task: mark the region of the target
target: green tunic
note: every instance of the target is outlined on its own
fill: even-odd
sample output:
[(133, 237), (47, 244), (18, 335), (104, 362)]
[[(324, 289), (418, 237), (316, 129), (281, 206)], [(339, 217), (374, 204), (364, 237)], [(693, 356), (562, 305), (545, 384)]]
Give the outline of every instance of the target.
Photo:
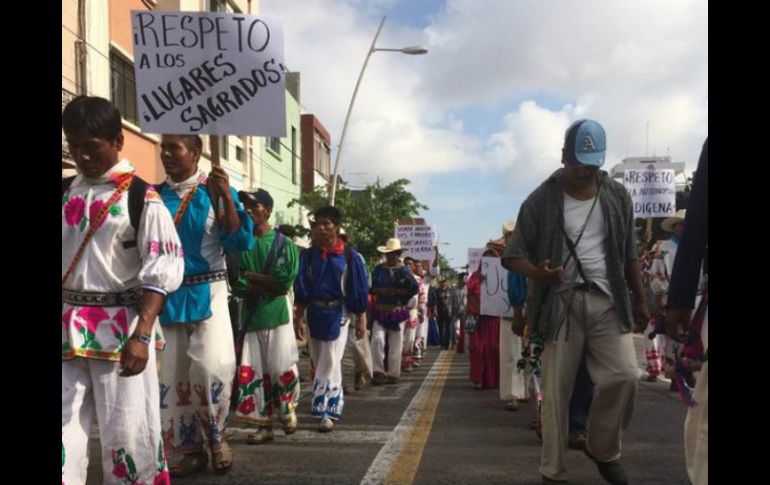
[[(271, 273), (276, 285), (276, 291), (280, 296), (269, 295), (256, 301), (249, 296), (248, 281), (244, 278), (240, 278), (233, 288), (233, 293), (245, 299), (241, 319), (247, 326), (248, 331), (262, 330), (274, 328), (290, 321), (290, 313), (289, 302), (285, 296), (291, 289), (298, 274), (299, 264), (297, 247), (290, 239), (286, 238), (281, 256), (277, 257)], [(254, 245), (251, 249), (240, 254), (240, 270), (263, 274), (263, 269), (272, 244), (276, 236), (276, 231), (272, 230), (262, 236), (255, 236)]]

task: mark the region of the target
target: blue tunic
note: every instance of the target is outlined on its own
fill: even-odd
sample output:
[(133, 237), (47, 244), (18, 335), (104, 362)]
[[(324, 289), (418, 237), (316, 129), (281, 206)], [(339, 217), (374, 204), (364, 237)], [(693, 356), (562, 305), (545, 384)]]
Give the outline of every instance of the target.
[[(183, 246), (185, 267), (184, 272), (185, 277), (212, 272), (212, 261), (207, 260), (201, 250), (204, 240), (206, 223), (212, 208), (211, 199), (205, 184), (199, 184), (177, 228), (178, 233)], [(176, 292), (169, 294), (163, 311), (159, 317), (162, 324), (182, 324), (200, 321), (211, 317), (211, 295), (209, 282), (192, 285), (183, 284)], [(234, 188), (229, 188), (241, 223), (239, 229), (233, 232), (228, 232), (215, 220), (218, 229), (216, 237), (223, 250), (228, 253), (246, 251), (253, 245), (253, 221), (245, 212)], [(164, 185), (159, 193), (172, 216), (177, 212), (182, 200), (170, 186)], [(224, 264), (216, 264), (216, 269), (224, 268)]]
[(327, 260), (321, 259), (321, 249), (315, 246), (300, 252), (299, 272), (294, 284), (295, 300), (298, 304), (307, 305), (307, 320), (312, 339), (328, 341), (335, 340), (339, 335), (343, 316), (342, 305), (335, 305), (323, 307), (311, 304), (311, 300), (340, 300), (349, 313), (359, 314), (365, 312), (367, 307), (367, 295), (369, 290), (367, 270), (363, 260), (354, 249), (350, 248), (350, 262), (347, 270), (349, 274), (345, 278), (345, 288), (343, 293), (342, 283), (346, 265), (345, 253), (337, 255), (329, 252)]

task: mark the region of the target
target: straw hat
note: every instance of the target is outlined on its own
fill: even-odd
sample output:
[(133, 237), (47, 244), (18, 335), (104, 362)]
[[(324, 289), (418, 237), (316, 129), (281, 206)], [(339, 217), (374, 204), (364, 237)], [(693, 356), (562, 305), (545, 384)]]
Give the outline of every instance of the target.
[(391, 238), (387, 240), (387, 241), (385, 246), (378, 246), (377, 249), (378, 252), (385, 254), (402, 250), (401, 244), (399, 239), (395, 238)]
[(516, 221), (514, 220), (508, 220), (502, 227), (502, 233), (503, 237), (510, 233), (515, 229)]
[(678, 223), (685, 222), (686, 210), (682, 209), (675, 212), (674, 216), (664, 219), (661, 224), (661, 228), (665, 231), (669, 232), (673, 232), (673, 226)]

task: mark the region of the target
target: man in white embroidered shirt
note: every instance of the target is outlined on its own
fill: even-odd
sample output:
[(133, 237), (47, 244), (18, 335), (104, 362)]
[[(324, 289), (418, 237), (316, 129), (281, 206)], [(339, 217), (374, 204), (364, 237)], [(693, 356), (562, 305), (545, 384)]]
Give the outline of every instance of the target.
[(158, 382), (153, 334), (166, 296), (181, 285), (184, 267), (181, 244), (170, 215), (156, 191), (137, 176), (128, 160), (117, 159), (124, 142), (120, 113), (108, 100), (96, 97), (78, 96), (67, 105), (62, 114), (63, 129), (79, 174), (63, 181), (62, 220), (62, 482), (69, 485), (86, 483), (89, 437), (94, 418), (98, 417), (102, 454), (103, 484), (140, 483), (169, 484), (169, 479), (161, 433)]

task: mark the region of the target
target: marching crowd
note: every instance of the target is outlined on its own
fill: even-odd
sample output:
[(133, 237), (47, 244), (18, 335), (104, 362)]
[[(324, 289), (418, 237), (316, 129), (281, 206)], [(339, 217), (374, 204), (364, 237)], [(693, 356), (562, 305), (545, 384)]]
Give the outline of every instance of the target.
[[(631, 418), (640, 372), (632, 339), (634, 330), (645, 335), (646, 381), (665, 373), (690, 409), (685, 438), (688, 472), (696, 485), (707, 483), (707, 188), (707, 143), (698, 170), (689, 207), (662, 222), (671, 239), (637, 245), (631, 199), (623, 186), (604, 173), (605, 134), (596, 121), (580, 120), (567, 129), (561, 167), (523, 202), (517, 220), (504, 223), (501, 238), (487, 242), (483, 256), (499, 258), (508, 270), (507, 291), (513, 314), (504, 317), (481, 314), (482, 266), (449, 280), (438, 273), (438, 247), (432, 264), (402, 257), (401, 242), (394, 237), (378, 248), (383, 260), (372, 269), (344, 234), (342, 214), (330, 205), (312, 213), (310, 247), (303, 249), (269, 223), (274, 202), (267, 190), (235, 191), (224, 169), (215, 165), (209, 174), (197, 167), (203, 148), (199, 135), (161, 135), (160, 156), (167, 178), (157, 186), (141, 180), (128, 160), (119, 158), (123, 143), (119, 110), (102, 98), (79, 96), (62, 111), (62, 127), (80, 173), (62, 182), (62, 479), (67, 485), (86, 483), (88, 437), (94, 419), (98, 419), (105, 483), (164, 483), (211, 468), (222, 473), (233, 467), (233, 456), (224, 434), (229, 417), (255, 427), (246, 440), (254, 446), (272, 441), (275, 422), (286, 435), (296, 432), (300, 382), (312, 383), (310, 415), (318, 419), (318, 432), (330, 433), (344, 412), (343, 356), (349, 352), (355, 363), (354, 387), (397, 384), (402, 373), (418, 368), (431, 345), (470, 355), (470, 382), (476, 389), (497, 388), (506, 408), (515, 412), (527, 400), (536, 403), (532, 427), (544, 443), (540, 471), (544, 483), (566, 483), (565, 448), (582, 448), (608, 484), (630, 483), (621, 462), (621, 433)], [(311, 363), (310, 376), (300, 376), (298, 341), (306, 343)]]

